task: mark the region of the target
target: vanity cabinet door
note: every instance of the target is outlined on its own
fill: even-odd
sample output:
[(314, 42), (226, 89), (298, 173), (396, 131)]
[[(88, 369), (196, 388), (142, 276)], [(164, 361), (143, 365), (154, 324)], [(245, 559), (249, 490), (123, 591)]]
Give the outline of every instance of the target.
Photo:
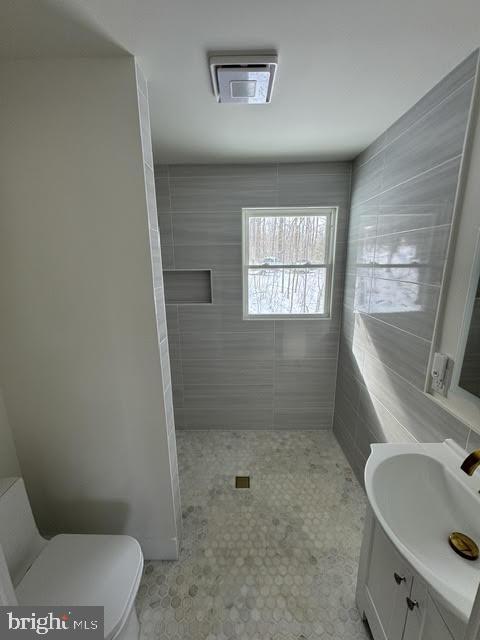
[(370, 561), (366, 583), (367, 597), (373, 610), (371, 614), (367, 616), (372, 633), (375, 640), (401, 640), (404, 629), (407, 609), (406, 604), (406, 598), (410, 593), (413, 578), (405, 562), (397, 552), (379, 525), (375, 523)]
[(427, 590), (425, 583), (416, 577), (413, 582), (411, 594), (405, 602), (408, 611), (407, 616), (403, 640), (454, 640), (454, 639)]

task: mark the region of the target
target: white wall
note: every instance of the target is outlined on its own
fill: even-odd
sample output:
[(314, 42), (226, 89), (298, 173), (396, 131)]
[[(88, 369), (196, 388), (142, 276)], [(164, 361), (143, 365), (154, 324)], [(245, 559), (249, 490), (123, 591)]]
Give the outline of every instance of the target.
[(148, 557), (174, 557), (178, 551), (166, 426), (166, 415), (156, 327), (144, 176), (134, 59), (126, 58), (22, 61), (0, 65), (0, 301), (0, 380), (22, 470), (37, 521), (43, 532), (52, 533), (62, 531), (128, 533), (139, 538)]
[(0, 477), (16, 476), (20, 475), (20, 469), (11, 431), (1, 389), (0, 390)]

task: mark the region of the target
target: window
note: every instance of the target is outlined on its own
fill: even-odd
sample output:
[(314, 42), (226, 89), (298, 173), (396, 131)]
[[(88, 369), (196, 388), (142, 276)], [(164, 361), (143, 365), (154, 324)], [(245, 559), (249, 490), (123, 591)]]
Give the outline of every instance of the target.
[(331, 308), (336, 219), (337, 208), (306, 208), (244, 209), (243, 214), (243, 301), (245, 318), (298, 317), (330, 317)]

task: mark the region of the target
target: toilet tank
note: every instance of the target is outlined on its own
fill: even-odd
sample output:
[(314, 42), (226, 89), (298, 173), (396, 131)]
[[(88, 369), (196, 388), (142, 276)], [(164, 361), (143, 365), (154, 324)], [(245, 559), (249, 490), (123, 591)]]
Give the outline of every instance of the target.
[(40, 536), (34, 520), (24, 483), (22, 478), (0, 478), (0, 543), (13, 586), (17, 586), (24, 576), (26, 572), (46, 544), (46, 540)]

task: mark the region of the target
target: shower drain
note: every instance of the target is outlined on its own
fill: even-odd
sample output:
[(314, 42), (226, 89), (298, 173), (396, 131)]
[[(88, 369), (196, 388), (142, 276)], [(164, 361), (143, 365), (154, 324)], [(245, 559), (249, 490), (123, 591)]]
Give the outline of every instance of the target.
[(250, 476), (235, 476), (235, 488), (240, 489), (246, 489), (250, 488)]

